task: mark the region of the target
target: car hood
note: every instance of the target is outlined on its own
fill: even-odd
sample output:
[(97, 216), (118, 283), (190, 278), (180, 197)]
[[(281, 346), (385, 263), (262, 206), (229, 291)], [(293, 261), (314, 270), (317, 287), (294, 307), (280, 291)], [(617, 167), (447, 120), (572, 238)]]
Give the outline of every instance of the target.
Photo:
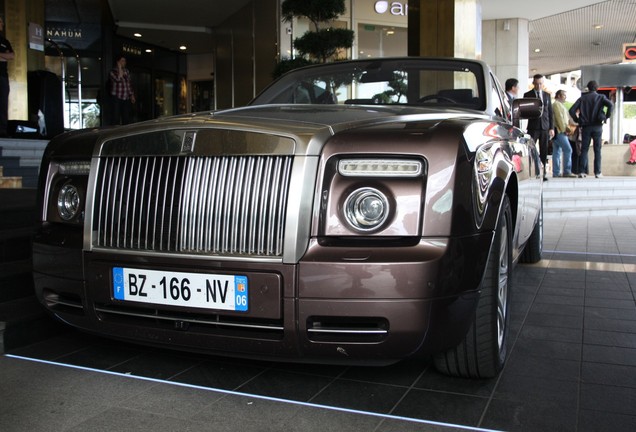
[(388, 122), (435, 120), (438, 121), (450, 118), (467, 117), (485, 117), (481, 112), (455, 109), (446, 109), (442, 111), (438, 109), (403, 106), (324, 105), (323, 105), (257, 105), (208, 113), (209, 119), (219, 121), (229, 120), (242, 122), (274, 124), (280, 126), (284, 124), (294, 125), (298, 127), (303, 126), (310, 129), (329, 127), (333, 133), (351, 128)]
[(299, 145), (298, 152), (308, 154), (318, 154), (325, 140), (341, 131), (370, 127), (380, 127), (390, 124), (393, 129), (400, 124), (418, 122), (422, 128), (430, 128), (446, 120), (453, 119), (490, 119), (483, 112), (460, 109), (439, 109), (404, 106), (321, 105), (287, 105), (259, 105), (173, 117), (157, 121), (164, 128), (215, 128), (251, 131), (292, 137)]
[(60, 139), (55, 139), (49, 147), (52, 153), (60, 156), (87, 152), (86, 145), (89, 141), (95, 144), (119, 141), (127, 148), (138, 136), (140, 140), (148, 134), (170, 134), (178, 130), (181, 137), (186, 131), (221, 130), (250, 135), (254, 134), (289, 138), (295, 142), (294, 154), (318, 155), (326, 141), (332, 136), (343, 131), (362, 128), (379, 127), (390, 124), (392, 129), (398, 128), (402, 124), (417, 122), (421, 128), (429, 129), (448, 119), (490, 119), (483, 112), (457, 109), (439, 109), (404, 106), (321, 105), (258, 105), (210, 112), (204, 112), (168, 117), (122, 126), (79, 131), (67, 133)]

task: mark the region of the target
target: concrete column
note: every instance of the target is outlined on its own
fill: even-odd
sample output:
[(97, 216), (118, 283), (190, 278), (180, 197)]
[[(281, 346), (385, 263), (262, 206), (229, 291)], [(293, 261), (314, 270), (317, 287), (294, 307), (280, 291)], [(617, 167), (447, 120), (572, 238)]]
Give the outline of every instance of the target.
[(44, 0), (4, 0), (5, 36), (11, 44), (15, 53), (15, 59), (8, 63), (9, 80), (10, 84), (9, 107), (9, 120), (28, 120), (28, 100), (27, 71), (44, 69), (44, 52), (34, 50), (29, 48), (28, 33), (28, 23), (32, 22), (41, 25), (44, 29), (44, 13), (45, 7)]
[(481, 58), (482, 42), (481, 17), (481, 0), (409, 0), (408, 33), (408, 56), (437, 56), (448, 57)]
[(528, 20), (516, 18), (507, 19), (487, 20), (482, 23), (483, 58), (491, 67), (503, 86), (506, 79), (515, 78), (519, 80), (519, 91), (524, 93), (528, 86), (528, 76), (533, 75), (529, 71), (529, 41)]

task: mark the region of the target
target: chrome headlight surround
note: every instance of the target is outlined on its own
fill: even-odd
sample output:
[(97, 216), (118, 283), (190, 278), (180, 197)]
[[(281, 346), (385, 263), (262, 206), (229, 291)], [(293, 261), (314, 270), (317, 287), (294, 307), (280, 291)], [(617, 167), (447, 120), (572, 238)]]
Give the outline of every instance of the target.
[(57, 211), (60, 218), (65, 221), (70, 221), (77, 217), (83, 206), (79, 190), (72, 183), (68, 183), (59, 190), (57, 197)]
[(44, 193), (45, 197), (42, 216), (44, 221), (80, 225), (84, 223), (85, 209), (85, 200), (88, 181), (88, 177), (90, 170), (90, 161), (51, 161), (49, 166)]
[(365, 232), (373, 231), (382, 226), (386, 221), (390, 212), (389, 202), (385, 195), (377, 189), (369, 187), (362, 187), (351, 192), (345, 200), (344, 211), (345, 219), (354, 229)]
[[(335, 241), (354, 242), (358, 239), (364, 239), (365, 245), (370, 241), (394, 240), (404, 238), (411, 239), (421, 233), (425, 191), (427, 162), (420, 154), (390, 154), (370, 147), (369, 153), (341, 153), (338, 148), (328, 149), (324, 164), (324, 178), (320, 191), (320, 206), (315, 235)], [(373, 150), (379, 151), (374, 155)]]

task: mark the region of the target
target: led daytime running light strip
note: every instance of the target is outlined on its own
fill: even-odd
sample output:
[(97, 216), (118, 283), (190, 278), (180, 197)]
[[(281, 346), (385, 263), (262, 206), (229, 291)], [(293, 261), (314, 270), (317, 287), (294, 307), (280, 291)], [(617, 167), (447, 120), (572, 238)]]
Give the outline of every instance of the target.
[(390, 159), (344, 159), (339, 161), (338, 168), (339, 173), (344, 176), (358, 177), (365, 176), (398, 177), (416, 177), (422, 175), (422, 165), (421, 161)]
[(59, 165), (59, 173), (65, 175), (89, 175), (90, 169), (90, 162), (78, 161), (70, 161), (68, 162), (61, 162)]

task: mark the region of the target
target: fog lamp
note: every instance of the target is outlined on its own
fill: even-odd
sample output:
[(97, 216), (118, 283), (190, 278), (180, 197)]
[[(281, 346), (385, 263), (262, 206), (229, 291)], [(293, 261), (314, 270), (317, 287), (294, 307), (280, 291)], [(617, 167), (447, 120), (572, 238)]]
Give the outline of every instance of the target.
[(345, 216), (348, 223), (357, 230), (366, 231), (370, 231), (379, 227), (386, 221), (389, 213), (389, 205), (386, 196), (381, 192), (376, 189), (370, 188), (362, 188), (356, 190), (349, 195), (345, 202)]
[(76, 187), (68, 183), (67, 185), (63, 186), (58, 194), (57, 205), (59, 216), (64, 220), (69, 221), (76, 217), (81, 207), (81, 201), (79, 192)]

